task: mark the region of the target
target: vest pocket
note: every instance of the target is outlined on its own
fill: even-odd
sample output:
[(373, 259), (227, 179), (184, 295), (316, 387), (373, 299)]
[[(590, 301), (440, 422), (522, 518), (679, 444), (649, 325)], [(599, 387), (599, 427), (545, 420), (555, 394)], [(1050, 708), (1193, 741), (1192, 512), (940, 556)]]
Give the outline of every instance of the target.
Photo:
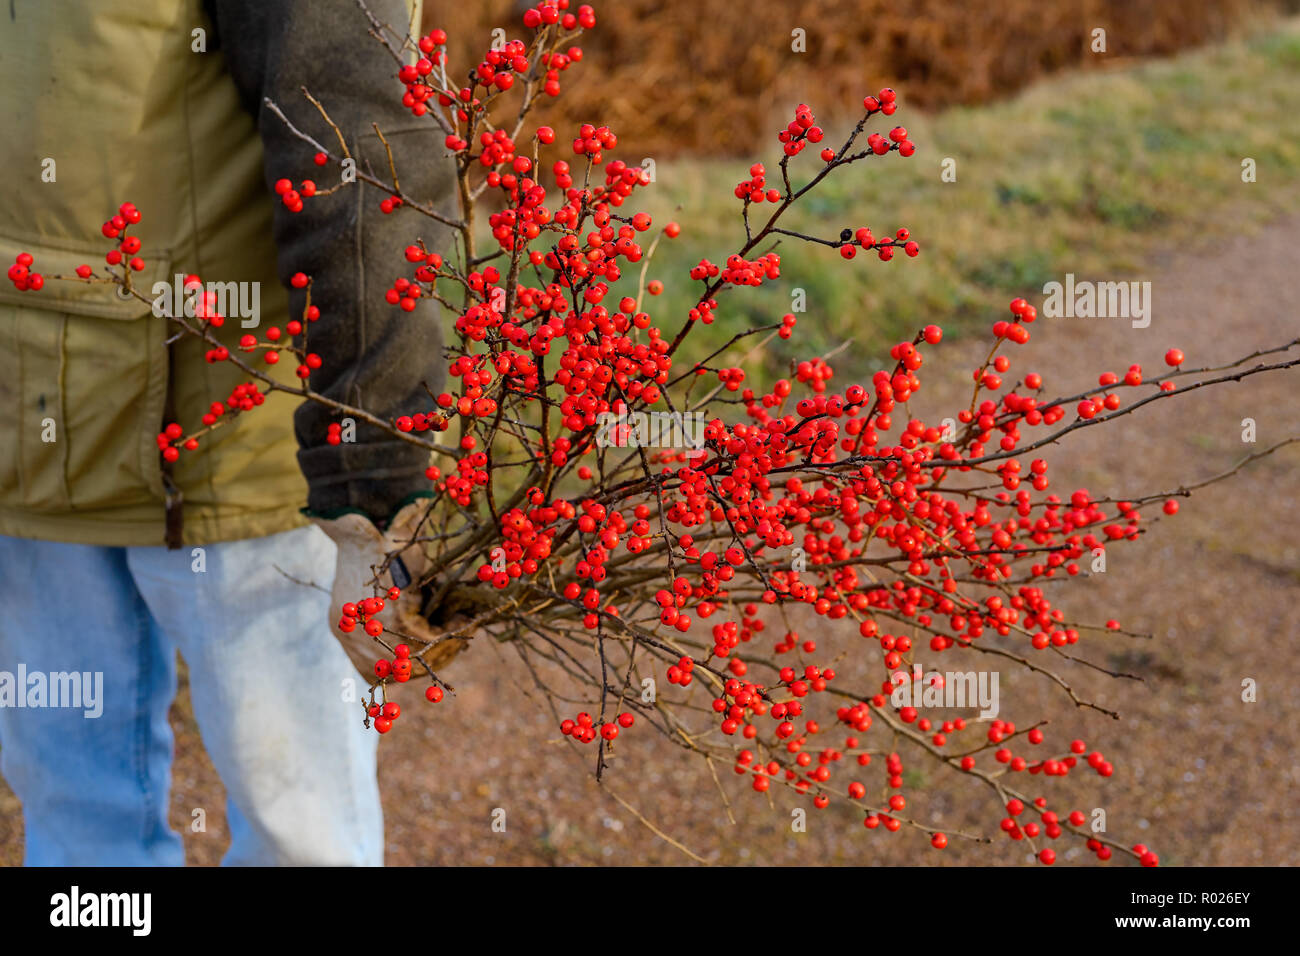
[(6, 507), (27, 507), (45, 510), (66, 510), (71, 507), (64, 473), (68, 446), (62, 384), (62, 346), (66, 316), (60, 313), (0, 306), (0, 325), (4, 339), (0, 354), (0, 402), (5, 411), (0, 429), (0, 446), (5, 450), (6, 467), (0, 474), (0, 500)]
[[(146, 504), (163, 497), (155, 435), (160, 431), (167, 384), (166, 319), (154, 316), (149, 302), (117, 296), (115, 286), (49, 279), (38, 292), (19, 292), (8, 283), (0, 293), (0, 489), (0, 507), (10, 511), (58, 514)], [(103, 254), (110, 242), (80, 243), (37, 242), (0, 235), (0, 261), (11, 263), (20, 250), (34, 255), (33, 269), (45, 276), (70, 275), (83, 261), (103, 274)], [(134, 285), (147, 296), (155, 278), (167, 277), (170, 256), (154, 256), (147, 269), (134, 275)]]

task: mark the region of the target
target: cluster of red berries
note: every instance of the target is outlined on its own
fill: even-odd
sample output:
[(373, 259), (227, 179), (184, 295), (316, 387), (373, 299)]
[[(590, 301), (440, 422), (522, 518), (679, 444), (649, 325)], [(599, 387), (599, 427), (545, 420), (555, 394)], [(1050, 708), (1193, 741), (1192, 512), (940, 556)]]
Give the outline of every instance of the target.
[[(417, 42), (422, 55), (416, 63), (403, 66), (396, 75), (405, 86), (401, 103), (415, 115), (421, 116), (428, 112), (430, 100), (434, 99), (445, 110), (455, 107), (451, 115), (457, 130), (469, 123), (473, 114), (483, 111), (488, 103), (475, 95), (475, 87), (482, 87), (488, 101), (512, 88), (517, 77), (528, 73), (530, 66), (525, 42), (516, 39), (489, 49), (477, 67), (469, 73), (470, 84), (454, 90), (440, 89), (429, 79), (436, 67), (445, 63), (446, 32), (435, 28)], [(545, 0), (523, 14), (525, 28), (539, 30), (558, 23), (566, 32), (595, 26), (594, 10), (585, 4), (575, 13), (569, 13), (570, 0)], [(540, 63), (546, 69), (541, 91), (552, 98), (560, 93), (560, 73), (583, 58), (581, 47), (571, 46), (566, 51), (552, 50), (541, 53)], [(446, 136), (445, 145), (454, 151), (467, 150), (471, 144), (454, 130)]]
[[(172, 444), (183, 437), (184, 429), (180, 424), (172, 422), (165, 426), (164, 430), (156, 436), (156, 443), (165, 461), (173, 462), (179, 459), (179, 449)], [(198, 446), (198, 440), (192, 437), (184, 442), (185, 450), (195, 450)]]
[(890, 130), (887, 136), (876, 133), (868, 134), (867, 145), (875, 155), (882, 155), (892, 150), (898, 151), (901, 157), (911, 157), (915, 152), (915, 145), (907, 138), (908, 134), (905, 127), (899, 126)]
[(284, 206), (291, 212), (296, 213), (301, 212), (304, 207), (303, 198), (310, 198), (316, 194), (317, 186), (313, 180), (304, 180), (298, 189), (294, 189), (292, 181), (286, 178), (280, 178), (274, 185), (274, 190)]
[[(185, 276), (182, 282), (182, 292), (187, 295), (186, 304), (186, 315), (188, 315), (191, 304), (194, 317), (215, 328), (223, 327), (226, 318), (216, 309), (217, 301), (216, 293), (212, 290), (205, 290), (201, 278), (196, 274), (190, 274)], [(213, 355), (214, 350), (208, 350), (208, 361), (223, 360), (228, 357), (228, 353), (223, 349), (219, 360)]]
[[(249, 382), (236, 385), (224, 405), (230, 411), (247, 411), (264, 403), (266, 396), (255, 383)], [(210, 408), (210, 413), (216, 415), (216, 403)]]
[[(1017, 819), (1028, 809), (1022, 800), (1013, 797), (1006, 805), (1008, 815), (1002, 819), (1000, 829), (1013, 841), (1043, 836), (1050, 840), (1057, 840), (1063, 833), (1060, 815), (1047, 809), (1047, 800), (1039, 796), (1031, 804), (1039, 816), (1039, 821), (1029, 821), (1022, 824)], [(1131, 849), (1143, 867), (1154, 867), (1158, 865), (1158, 856), (1142, 844), (1135, 844)], [(1086, 841), (1087, 848), (1101, 861), (1109, 860), (1112, 855), (1111, 847), (1090, 836)], [(1074, 810), (1067, 815), (1066, 822), (1076, 830), (1084, 826), (1087, 818), (1082, 811)], [(1037, 857), (1043, 864), (1050, 865), (1056, 861), (1056, 852), (1048, 846), (1038, 851)]]
[[(606, 164), (603, 198), (613, 207), (619, 207), (631, 196), (634, 188), (648, 186), (651, 181), (649, 170), (639, 166), (629, 166), (621, 160), (616, 160)], [(631, 217), (630, 224), (637, 232), (645, 232), (651, 224), (651, 217), (645, 213), (636, 213)], [(678, 234), (679, 228), (671, 223), (664, 230), (670, 239)]]
[(516, 39), (508, 42), (501, 47), (489, 50), (484, 59), (471, 74), (471, 78), (490, 93), (494, 90), (504, 92), (513, 86), (515, 74), (525, 74), (530, 66), (526, 54), (527, 48), (523, 41)]
[(394, 282), (394, 286), (385, 292), (385, 297), (389, 304), (398, 306), (402, 311), (409, 312), (414, 311), (423, 293), (420, 283), (411, 281), (403, 277), (398, 277)]
[(880, 260), (887, 261), (892, 259), (896, 248), (902, 247), (907, 256), (914, 258), (919, 254), (919, 244), (910, 238), (910, 231), (906, 228), (897, 229), (894, 239), (877, 240), (868, 227), (862, 227), (855, 231), (845, 229), (841, 232), (839, 251), (844, 259), (854, 259), (858, 248), (875, 249)]
[(603, 150), (616, 148), (617, 138), (613, 132), (606, 126), (597, 127), (591, 124), (584, 124), (580, 127), (578, 135), (572, 142), (572, 151), (574, 155), (587, 157), (593, 164), (598, 165), (603, 161)]
[[(350, 633), (361, 621), (367, 633), (376, 637), (383, 632), (383, 626), (372, 617), (383, 609), (383, 598), (370, 598), (351, 604), (345, 604), (339, 628)], [(411, 649), (406, 643), (394, 645), (392, 658), (378, 658), (374, 666), (376, 681), (383, 682), (390, 680), (400, 683), (408, 682), (412, 675)], [(372, 703), (367, 709), (368, 717), (372, 719), (375, 730), (381, 734), (387, 733), (401, 713), (401, 707), (395, 702), (390, 701), (382, 704)], [(441, 702), (444, 697), (444, 689), (436, 683), (426, 688), (425, 699), (432, 703)], [(396, 600), (401, 591), (395, 587), (388, 590), (389, 600)]]
[(796, 108), (794, 117), (787, 126), (778, 135), (778, 140), (783, 144), (784, 152), (787, 157), (793, 157), (803, 150), (807, 144), (820, 142), (824, 137), (823, 129), (815, 125), (815, 118), (810, 106), (800, 103)]
[(869, 116), (877, 112), (881, 113), (886, 116), (892, 116), (897, 108), (897, 93), (891, 88), (884, 88), (874, 96), (869, 95), (863, 98), (863, 106)]
[(420, 432), (433, 431), (438, 432), (445, 431), (449, 426), (448, 420), (437, 413), (418, 413), (413, 416), (400, 416), (394, 420), (395, 427), (401, 432)]
[(417, 41), (421, 56), (416, 63), (404, 65), (399, 71), (398, 78), (407, 86), (402, 99), (403, 106), (408, 109), (416, 116), (424, 116), (428, 111), (427, 101), (435, 95), (437, 89), (426, 80), (436, 67), (445, 63), (446, 57), (444, 48), (448, 39), (446, 32), (440, 29), (434, 29)]
[[(442, 256), (428, 250), (423, 246), (410, 245), (406, 247), (406, 261), (415, 264), (415, 277), (417, 282), (427, 282), (431, 284), (438, 280), (438, 272), (442, 267)], [(403, 292), (395, 286), (397, 295), (384, 294), (391, 307), (396, 305), (395, 299)]]
[(374, 703), (367, 708), (367, 715), (372, 719), (374, 729), (381, 734), (387, 733), (401, 713), (400, 705), (394, 701), (388, 701), (382, 704)]
[(765, 202), (778, 203), (782, 197), (780, 190), (773, 188), (766, 188), (766, 171), (763, 163), (755, 163), (750, 168), (750, 179), (739, 182), (734, 191), (736, 197), (743, 200), (747, 203), (759, 204)]
[[(795, 377), (797, 381), (806, 386), (815, 394), (824, 393), (828, 383), (834, 375), (833, 369), (821, 356), (808, 360), (797, 362), (795, 369)], [(789, 396), (791, 386), (787, 380), (778, 380), (773, 387), (773, 397), (783, 399)]]
[(604, 723), (597, 729), (594, 720), (589, 713), (581, 712), (573, 719), (565, 719), (560, 726), (561, 732), (581, 743), (591, 743), (598, 736), (607, 743), (617, 738), (621, 729), (630, 728), (634, 722), (634, 715), (628, 712), (620, 713), (614, 721)]
[[(498, 568), (495, 561), (484, 564), (478, 570), (478, 580), (491, 583), (498, 588), (504, 588), (513, 580), (524, 574), (535, 574), (543, 561), (550, 557), (556, 529), (537, 527), (549, 518), (552, 522), (562, 514), (572, 515), (572, 505), (567, 502), (555, 502), (549, 508), (539, 507), (528, 513), (518, 508), (511, 509), (502, 515), (500, 526), (503, 544), (496, 550), (505, 565)], [(576, 600), (580, 586), (572, 581), (566, 598)]]
[[(528, 172), (532, 167), (531, 159), (524, 156), (517, 156), (515, 143), (504, 129), (498, 129), (493, 131), (484, 131), (480, 136), (481, 150), (478, 157), (479, 165), (490, 168), (509, 164), (514, 173), (520, 174)], [(493, 188), (498, 188), (502, 185), (500, 172), (493, 170), (488, 177), (488, 185)]]
[[(438, 491), (447, 495), (452, 501), (465, 506), (469, 505), (477, 491), (488, 483), (489, 476), (486, 470), (487, 458), (485, 453), (478, 451), (459, 459), (456, 464), (456, 474), (447, 476), (436, 487)], [(462, 438), (461, 447), (468, 449), (477, 442), (473, 435), (467, 435)], [(441, 477), (441, 473), (436, 469), (431, 472), (427, 469), (425, 474), (435, 481)]]
[[(236, 384), (225, 402), (213, 402), (200, 421), (207, 428), (211, 428), (228, 412), (236, 414), (248, 411), (264, 403), (266, 396), (254, 382)], [(179, 457), (180, 449), (194, 452), (199, 446), (198, 436), (184, 437), (184, 428), (178, 423), (173, 422), (166, 425), (163, 431), (156, 436), (156, 443), (165, 461), (174, 463)]]
[(524, 13), (523, 22), (526, 27), (533, 29), (558, 23), (564, 31), (573, 31), (579, 29), (590, 29), (596, 25), (594, 9), (588, 5), (580, 5), (575, 13), (569, 13), (570, 4), (568, 0), (545, 0)]
[(7, 274), (9, 279), (18, 291), (38, 291), (44, 287), (44, 276), (32, 270), (34, 258), (30, 253), (22, 252), (16, 256), (15, 263), (9, 267)]
[[(137, 255), (141, 248), (142, 242), (138, 237), (125, 234), (129, 226), (140, 222), (141, 215), (133, 203), (125, 202), (119, 207), (119, 211), (101, 226), (101, 232), (107, 238), (114, 238), (119, 240), (116, 248), (110, 250), (105, 256), (105, 260), (108, 265), (119, 265), (125, 263), (133, 271), (142, 271), (145, 267), (145, 261)], [(84, 267), (87, 275), (89, 275), (89, 267)], [(77, 273), (81, 275), (80, 268)]]
[(202, 421), (205, 426), (211, 426), (228, 410), (234, 412), (248, 411), (264, 403), (265, 399), (265, 394), (261, 392), (256, 383), (249, 382), (236, 385), (225, 403), (217, 402), (212, 403), (207, 413), (202, 417)]
[[(352, 633), (360, 623), (367, 634), (375, 638), (384, 632), (383, 624), (375, 617), (385, 608), (385, 599), (380, 597), (368, 597), (357, 601), (345, 603), (342, 607), (340, 620), (337, 625), (339, 630), (345, 633)], [(400, 589), (393, 587), (387, 592), (388, 600), (396, 600), (400, 595)], [(380, 666), (376, 665), (377, 676), (385, 677), (391, 669), (385, 662), (384, 674), (379, 674)], [(409, 652), (396, 654), (398, 658), (409, 658)]]

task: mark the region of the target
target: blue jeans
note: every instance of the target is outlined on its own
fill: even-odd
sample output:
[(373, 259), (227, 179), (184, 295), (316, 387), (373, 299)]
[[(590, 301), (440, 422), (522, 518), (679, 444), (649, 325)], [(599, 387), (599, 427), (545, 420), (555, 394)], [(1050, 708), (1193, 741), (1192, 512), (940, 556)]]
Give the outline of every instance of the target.
[[(376, 774), (376, 735), (362, 726), (361, 680), (328, 628), (329, 595), (286, 576), (329, 589), (334, 569), (335, 546), (316, 527), (172, 552), (160, 547), (101, 547), (0, 537), (0, 771), (23, 804), (28, 865), (182, 865), (183, 841), (167, 824), (173, 739), (167, 715), (177, 689), (176, 651), (187, 662), (194, 712), (206, 748), (225, 786), (231, 843), (224, 865), (381, 865), (383, 850), (382, 821)], [(196, 832), (210, 808), (187, 808)]]

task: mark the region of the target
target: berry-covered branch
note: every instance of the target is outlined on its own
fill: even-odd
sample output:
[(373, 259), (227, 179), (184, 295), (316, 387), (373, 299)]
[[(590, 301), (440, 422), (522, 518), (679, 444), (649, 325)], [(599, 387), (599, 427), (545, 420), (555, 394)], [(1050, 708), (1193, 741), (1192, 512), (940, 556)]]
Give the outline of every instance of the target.
[[(450, 644), (489, 642), (517, 653), (571, 745), (596, 749), (592, 765), (603, 785), (628, 769), (608, 762), (622, 734), (655, 731), (709, 766), (728, 765), (759, 794), (782, 791), (855, 808), (868, 830), (919, 832), (938, 851), (953, 837), (990, 840), (920, 821), (904, 773), (918, 763), (985, 784), (1000, 803), (998, 831), (1053, 863), (1055, 840), (1078, 840), (1102, 861), (1117, 853), (1154, 866), (1155, 852), (1092, 832), (1082, 811), (1059, 806), (1047, 779), (1090, 771), (1104, 780), (1115, 768), (1083, 740), (1048, 746), (1045, 718), (1007, 719), (1019, 702), (955, 702), (952, 674), (989, 677), (1005, 667), (1056, 687), (1063, 705), (1118, 716), (1074, 687), (1072, 669), (1140, 680), (1087, 658), (1093, 640), (1108, 633), (1140, 638), (1113, 619), (1101, 625), (1076, 621), (1052, 587), (1088, 577), (1080, 564), (1140, 541), (1152, 523), (1139, 509), (1158, 502), (1168, 518), (1184, 499), (1293, 441), (1281, 442), (1213, 478), (1123, 500), (1094, 496), (1036, 457), (1086, 427), (1109, 425), (1151, 403), (1267, 373), (1295, 373), (1297, 341), (1196, 370), (1171, 348), (1164, 376), (1100, 371), (1096, 386), (1051, 399), (1036, 372), (1010, 383), (1011, 350), (1028, 344), (1038, 311), (1022, 298), (995, 325), (968, 402), (947, 421), (925, 422), (909, 406), (944, 330), (933, 324), (887, 349), (890, 365), (862, 383), (834, 384), (836, 354), (801, 358), (795, 314), (734, 333), (722, 346), (692, 360), (690, 332), (725, 315), (722, 290), (780, 281), (779, 243), (842, 259), (841, 268), (899, 268), (922, 247), (905, 227), (880, 238), (867, 226), (788, 229), (785, 214), (831, 176), (854, 176), (863, 160), (917, 152), (904, 126), (867, 132), (901, 108), (893, 89), (870, 94), (839, 148), (818, 147), (827, 136), (806, 104), (777, 132), (779, 184), (758, 161), (736, 185), (738, 248), (718, 264), (705, 258), (680, 277), (697, 291), (686, 315), (651, 315), (665, 280), (652, 276), (654, 250), (690, 228), (630, 210), (651, 177), (615, 157), (616, 133), (591, 121), (565, 135), (528, 121), (539, 98), (559, 96), (561, 76), (583, 60), (577, 39), (597, 21), (591, 7), (541, 0), (523, 15), (524, 37), (496, 44), (470, 68), (448, 65), (443, 30), (416, 37), (377, 20), (361, 0), (370, 31), (396, 63), (393, 94), (430, 132), (426, 161), (453, 165), (458, 214), (439, 213), (433, 196), (409, 196), (383, 130), (387, 176), (359, 167), (327, 105), (307, 92), (307, 119), (268, 99), (265, 105), (304, 146), (303, 163), (356, 172), (329, 190), (285, 172), (275, 195), (291, 213), (348, 189), (368, 189), (408, 245), (383, 296), (393, 309), (412, 314), (421, 298), (439, 301), (452, 335), (427, 366), (445, 364), (450, 385), (392, 419), (322, 396), (310, 386), (319, 361), (306, 342), (324, 302), (231, 348), (221, 342), (222, 317), (207, 306), (171, 322), (246, 380), (199, 422), (167, 423), (158, 440), (163, 459), (202, 453), (202, 439), (231, 415), (252, 413), (275, 391), (323, 406), (441, 456), (426, 472), (430, 497), (402, 548), (419, 545), (431, 570), (419, 580), (397, 582), (395, 552), (370, 572), (370, 589), (345, 606), (337, 629), (370, 637), (377, 659), (363, 720), (385, 734), (402, 713), (389, 690), (418, 678), (434, 703), (455, 691), (436, 671)], [(107, 284), (138, 298), (140, 212), (127, 202), (105, 225), (107, 272), (50, 278)], [(385, 606), (413, 588), (442, 636), (424, 643), (389, 622)], [(791, 375), (777, 379), (734, 353), (753, 335), (790, 343)], [(445, 256), (426, 247), (412, 212), (453, 230), (456, 247)], [(8, 272), (16, 287), (39, 293), (45, 281), (26, 254)], [(299, 389), (278, 383), (266, 373), (284, 354), (298, 360)], [(920, 670), (923, 653), (945, 673)]]

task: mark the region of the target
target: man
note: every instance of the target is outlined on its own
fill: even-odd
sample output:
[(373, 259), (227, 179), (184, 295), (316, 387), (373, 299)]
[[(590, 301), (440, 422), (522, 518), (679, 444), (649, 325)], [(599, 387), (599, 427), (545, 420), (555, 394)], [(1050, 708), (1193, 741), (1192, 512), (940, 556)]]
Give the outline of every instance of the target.
[[(204, 344), (189, 336), (165, 346), (175, 329), (162, 312), (96, 284), (50, 281), (37, 293), (0, 288), (0, 614), (0, 771), (24, 804), (27, 864), (151, 865), (184, 863), (181, 840), (167, 825), (172, 738), (166, 715), (176, 691), (176, 650), (187, 663), (196, 720), (228, 792), (229, 864), (381, 864), (383, 847), (374, 732), (363, 729), (354, 669), (329, 630), (330, 598), (303, 582), (351, 581), (387, 548), (429, 487), (424, 451), (357, 423), (354, 443), (327, 444), (330, 410), (277, 395), (213, 432), (172, 466), (163, 462), (154, 438), (167, 421), (195, 430), (203, 413), (248, 377), (228, 363), (206, 363)], [(292, 214), (269, 189), (281, 176), (334, 186), (340, 170), (311, 164), (312, 150), (263, 105), (267, 97), (324, 143), (334, 136), (299, 88), (321, 99), (363, 167), (386, 174), (388, 161), (370, 123), (377, 123), (395, 152), (404, 193), (446, 207), (453, 175), (428, 124), (402, 109), (392, 56), (366, 34), (370, 24), (355, 0), (13, 0), (1, 30), (0, 255), (30, 252), (41, 273), (69, 275), (83, 261), (101, 273), (108, 248), (99, 225), (128, 200), (140, 210), (145, 269), (132, 280), (142, 290), (193, 272), (208, 281), (248, 283), (260, 315), (230, 315), (219, 333), (233, 352), (239, 336), (302, 316), (304, 292), (286, 292), (290, 275), (307, 272), (321, 317), (310, 326), (310, 349), (324, 360), (310, 382), (318, 392), (388, 417), (422, 407), (424, 386), (440, 387), (441, 341), (431, 303), (408, 315), (385, 304), (383, 293), (403, 268), (402, 249), (418, 237), (435, 249), (442, 238), (423, 216), (381, 214), (378, 194), (354, 182)], [(402, 0), (367, 0), (375, 17), (402, 29), (419, 15)], [(78, 704), (36, 690), (70, 686), (68, 674), (80, 675)], [(292, 360), (270, 368), (295, 385)]]

